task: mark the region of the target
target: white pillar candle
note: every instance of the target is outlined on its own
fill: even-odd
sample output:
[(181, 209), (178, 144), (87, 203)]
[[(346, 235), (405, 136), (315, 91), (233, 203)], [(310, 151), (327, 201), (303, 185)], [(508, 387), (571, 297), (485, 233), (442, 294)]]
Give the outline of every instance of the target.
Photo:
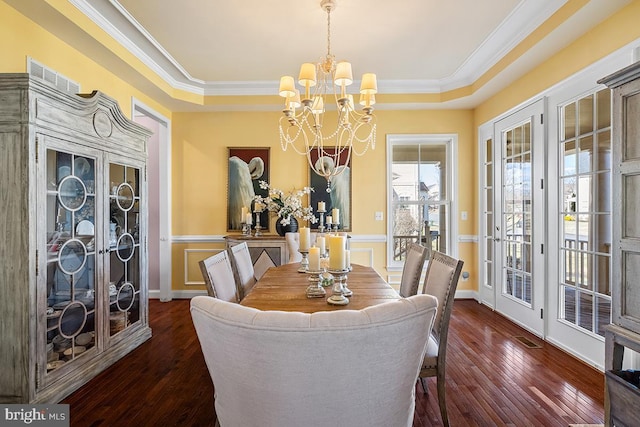
[(314, 246), (309, 249), (309, 270), (312, 271), (316, 272), (320, 270), (320, 248)]
[(321, 201), (319, 201), (318, 204), (318, 211), (325, 211), (326, 206), (325, 202)]
[(333, 208), (332, 211), (332, 217), (333, 223), (338, 224), (340, 224), (339, 217), (339, 209), (337, 208)]
[(326, 219), (326, 225), (331, 225), (332, 223), (332, 218), (331, 216), (327, 216)]
[(301, 227), (299, 233), (300, 240), (300, 244), (299, 247), (301, 251), (308, 251), (310, 246), (310, 229), (307, 227)]
[(350, 257), (350, 250), (345, 250), (345, 268), (349, 268), (351, 264)]
[(346, 268), (346, 238), (343, 236), (329, 236), (329, 247), (330, 257), (329, 261), (330, 269), (335, 270), (342, 270)]
[(245, 215), (245, 220), (246, 224), (251, 225), (252, 225), (252, 214), (247, 212)]
[(316, 239), (316, 244), (318, 247), (320, 251), (320, 254), (324, 254), (326, 251), (325, 241), (325, 237), (321, 236), (318, 236)]
[(244, 206), (243, 205), (241, 212), (241, 219), (244, 221), (247, 216), (247, 208)]

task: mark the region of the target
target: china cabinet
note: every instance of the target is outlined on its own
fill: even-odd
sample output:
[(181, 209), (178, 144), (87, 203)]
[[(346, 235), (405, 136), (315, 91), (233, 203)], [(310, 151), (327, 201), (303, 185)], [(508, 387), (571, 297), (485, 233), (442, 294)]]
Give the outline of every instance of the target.
[(613, 244), (612, 259), (613, 264), (612, 301), (612, 324), (608, 326), (605, 335), (605, 368), (606, 372), (605, 417), (606, 425), (626, 426), (637, 425), (637, 409), (640, 404), (640, 390), (637, 383), (637, 371), (621, 371), (626, 348), (640, 353), (640, 247), (640, 144), (640, 61), (599, 81), (613, 89), (613, 143), (612, 192), (614, 204), (613, 215)]
[(0, 74), (0, 194), (3, 206), (0, 222), (0, 310), (2, 314), (0, 344), (0, 403), (57, 402), (149, 338), (147, 298), (146, 202), (146, 144), (151, 132), (124, 117), (115, 100), (99, 92), (86, 95), (75, 95), (61, 92), (51, 85), (23, 74)]

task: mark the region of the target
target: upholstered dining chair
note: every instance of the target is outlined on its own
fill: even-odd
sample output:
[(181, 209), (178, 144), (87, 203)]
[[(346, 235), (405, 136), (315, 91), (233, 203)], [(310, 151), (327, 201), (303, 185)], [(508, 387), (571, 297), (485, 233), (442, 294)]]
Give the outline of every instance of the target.
[(199, 263), (209, 296), (226, 301), (235, 303), (239, 302), (236, 283), (234, 277), (233, 271), (227, 251), (224, 250), (218, 253), (199, 262)]
[(230, 247), (231, 255), (233, 258), (233, 265), (235, 269), (237, 280), (239, 298), (241, 299), (248, 294), (255, 284), (257, 280), (256, 278), (252, 259), (246, 241)]
[(428, 393), (424, 378), (435, 376), (437, 381), (438, 402), (444, 427), (449, 425), (445, 395), (445, 381), (446, 353), (449, 323), (453, 306), (454, 298), (459, 278), (464, 262), (437, 251), (432, 251), (427, 268), (422, 293), (433, 296), (438, 300), (437, 312), (427, 345), (427, 349), (419, 375), (420, 381), (424, 392)]
[(428, 251), (426, 247), (417, 243), (411, 243), (408, 247), (403, 268), (399, 292), (402, 297), (406, 297), (417, 294), (420, 282), (420, 279)]
[[(287, 245), (289, 254), (289, 258), (288, 263), (293, 263), (302, 261), (302, 256), (299, 250), (300, 245), (299, 240), (300, 240), (300, 236), (299, 232), (285, 232), (285, 238)], [(314, 245), (317, 237), (317, 233), (310, 233), (310, 245)]]
[(273, 311), (263, 311), (198, 295), (191, 300), (191, 315), (215, 391), (215, 411), (221, 426), (262, 426), (267, 427), (308, 426), (412, 426), (415, 406), (415, 386), (428, 335), (423, 332), (431, 328), (436, 311), (437, 301), (433, 296), (418, 295), (357, 310), (327, 311), (312, 313)]

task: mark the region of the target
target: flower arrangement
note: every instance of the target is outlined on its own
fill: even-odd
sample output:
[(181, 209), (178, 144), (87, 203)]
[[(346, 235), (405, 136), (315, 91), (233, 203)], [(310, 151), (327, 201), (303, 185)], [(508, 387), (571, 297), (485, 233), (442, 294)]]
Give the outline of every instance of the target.
[(265, 181), (259, 181), (260, 188), (264, 190), (268, 190), (268, 196), (264, 197), (258, 195), (254, 196), (255, 206), (255, 210), (261, 210), (265, 208), (270, 212), (275, 213), (280, 219), (281, 225), (289, 225), (292, 216), (297, 219), (310, 221), (310, 223), (316, 223), (317, 219), (313, 214), (313, 210), (311, 206), (303, 207), (301, 199), (304, 195), (314, 191), (312, 187), (305, 187), (301, 190), (293, 189), (290, 193), (285, 193), (279, 189), (273, 188)]

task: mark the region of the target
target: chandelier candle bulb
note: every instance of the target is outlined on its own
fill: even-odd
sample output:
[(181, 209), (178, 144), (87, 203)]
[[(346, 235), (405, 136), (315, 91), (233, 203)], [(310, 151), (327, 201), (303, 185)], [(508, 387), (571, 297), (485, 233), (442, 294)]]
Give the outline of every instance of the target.
[(333, 208), (332, 211), (332, 215), (331, 217), (334, 224), (339, 224), (339, 209), (337, 208)]
[(300, 238), (300, 250), (303, 251), (308, 251), (310, 248), (310, 229), (307, 227), (301, 227), (299, 236)]
[(346, 236), (330, 236), (329, 239), (329, 266), (331, 270), (344, 270), (346, 267)]
[(314, 246), (314, 247), (309, 248), (309, 270), (315, 272), (320, 271), (320, 248)]

